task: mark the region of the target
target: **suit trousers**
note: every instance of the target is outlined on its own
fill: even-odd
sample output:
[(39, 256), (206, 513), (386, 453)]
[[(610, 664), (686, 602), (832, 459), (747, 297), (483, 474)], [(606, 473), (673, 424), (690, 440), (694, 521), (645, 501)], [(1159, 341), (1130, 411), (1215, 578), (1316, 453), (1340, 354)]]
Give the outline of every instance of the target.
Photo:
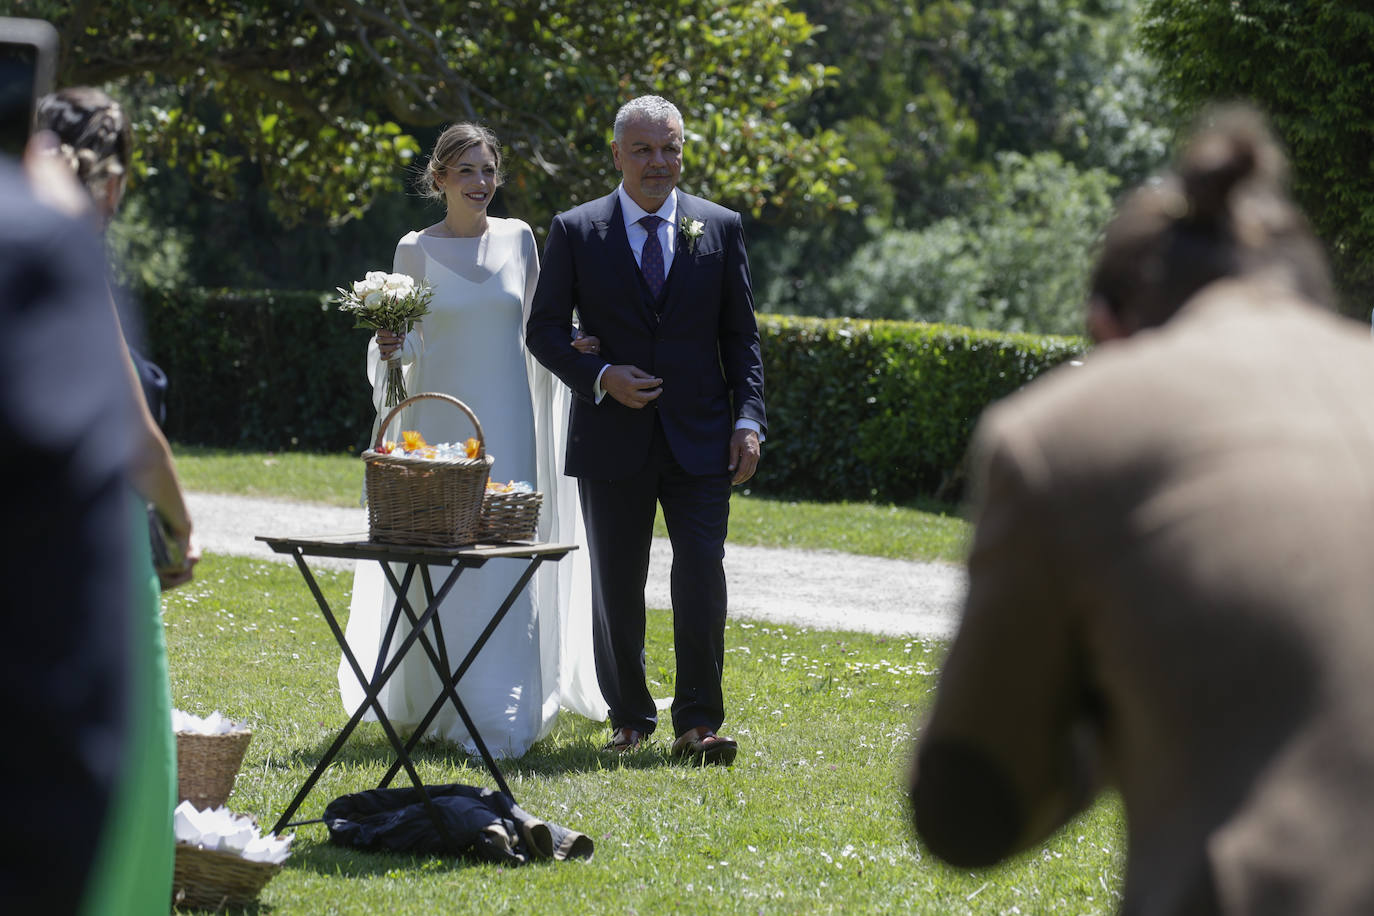
[(656, 504), (661, 505), (672, 549), (671, 590), (676, 670), (672, 717), (675, 736), (703, 724), (716, 731), (725, 719), (721, 680), (723, 667), (726, 591), (723, 561), (731, 488), (730, 474), (690, 475), (674, 459), (656, 414), (652, 444), (645, 467), (631, 477), (608, 480), (582, 477), (578, 480), (591, 564), (595, 661), (599, 684), (608, 705), (611, 725), (653, 733), (658, 713), (645, 679), (645, 589)]

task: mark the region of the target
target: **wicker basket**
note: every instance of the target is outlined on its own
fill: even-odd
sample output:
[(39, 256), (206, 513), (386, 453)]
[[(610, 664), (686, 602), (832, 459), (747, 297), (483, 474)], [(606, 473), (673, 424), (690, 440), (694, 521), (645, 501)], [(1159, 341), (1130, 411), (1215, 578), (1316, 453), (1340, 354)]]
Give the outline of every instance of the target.
[(500, 492), (487, 490), (483, 502), (479, 531), (479, 540), (485, 543), (496, 543), (512, 541), (529, 541), (534, 539), (537, 528), (540, 507), (542, 503), (542, 494), (537, 492)]
[(189, 801), (199, 809), (216, 808), (224, 805), (232, 791), (244, 755), (252, 735), (251, 731), (245, 730), (223, 734), (211, 735), (183, 732), (176, 733), (178, 788), (179, 801)]
[[(457, 548), (477, 541), (483, 496), (493, 458), (486, 453), (481, 425), (472, 410), (457, 398), (437, 393), (421, 393), (408, 398), (391, 410), (380, 425), (376, 445), (363, 453), (370, 538), (373, 542)], [(397, 413), (410, 404), (423, 399), (437, 399), (453, 404), (466, 415), (476, 431), (478, 453), (476, 458), (430, 459), (395, 456), (378, 452), (386, 430)]]
[(282, 868), (281, 864), (249, 861), (232, 852), (210, 850), (184, 843), (176, 843), (172, 904), (179, 907), (217, 910), (229, 906), (247, 906), (255, 902), (266, 883)]

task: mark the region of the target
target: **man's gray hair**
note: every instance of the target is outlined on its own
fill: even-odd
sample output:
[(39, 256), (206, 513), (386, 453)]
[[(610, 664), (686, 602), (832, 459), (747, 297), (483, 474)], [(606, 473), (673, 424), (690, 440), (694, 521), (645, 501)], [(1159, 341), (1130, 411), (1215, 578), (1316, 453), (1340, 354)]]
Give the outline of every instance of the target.
[(626, 126), (631, 122), (640, 119), (656, 123), (672, 119), (676, 121), (685, 141), (685, 122), (676, 106), (664, 98), (654, 95), (645, 95), (633, 99), (623, 105), (618, 111), (614, 120), (613, 137), (617, 144), (621, 143)]

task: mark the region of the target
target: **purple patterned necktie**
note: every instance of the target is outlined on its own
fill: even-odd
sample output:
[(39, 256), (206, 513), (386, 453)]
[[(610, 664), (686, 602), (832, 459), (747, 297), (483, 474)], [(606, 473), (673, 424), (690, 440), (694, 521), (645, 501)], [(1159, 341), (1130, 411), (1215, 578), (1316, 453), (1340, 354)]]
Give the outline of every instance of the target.
[(665, 282), (663, 255), (660, 241), (657, 235), (657, 225), (664, 220), (653, 214), (642, 217), (638, 222), (648, 233), (642, 250), (641, 261), (641, 271), (655, 300), (659, 298)]

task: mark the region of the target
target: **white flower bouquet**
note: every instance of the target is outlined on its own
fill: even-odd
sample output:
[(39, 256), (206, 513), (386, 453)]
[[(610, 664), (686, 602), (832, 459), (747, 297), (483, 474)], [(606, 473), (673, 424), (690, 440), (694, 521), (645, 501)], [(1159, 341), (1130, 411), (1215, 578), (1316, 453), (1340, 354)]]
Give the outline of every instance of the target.
[[(362, 280), (355, 281), (350, 289), (338, 288), (339, 310), (355, 315), (355, 327), (386, 331), (399, 335), (409, 333), (419, 319), (428, 313), (433, 291), (429, 285), (404, 274), (369, 271)], [(388, 362), (385, 405), (391, 408), (407, 398), (399, 358), (393, 356)]]

